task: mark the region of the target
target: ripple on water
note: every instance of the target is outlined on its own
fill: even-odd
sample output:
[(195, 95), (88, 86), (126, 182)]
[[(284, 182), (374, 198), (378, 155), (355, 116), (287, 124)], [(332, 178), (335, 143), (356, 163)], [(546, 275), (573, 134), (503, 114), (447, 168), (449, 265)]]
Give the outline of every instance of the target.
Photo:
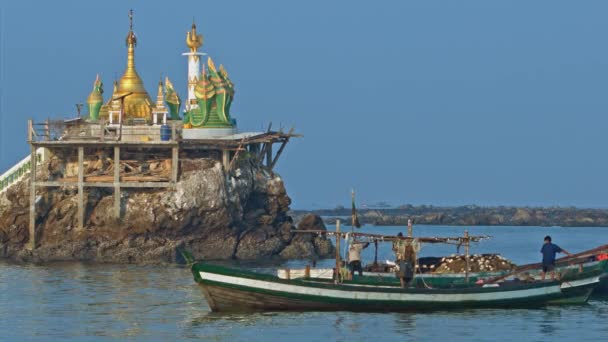
[[(0, 262), (0, 327), (3, 335), (0, 340), (55, 339), (94, 340), (98, 339), (145, 340), (265, 341), (283, 339), (289, 342), (304, 341), (371, 341), (398, 340), (493, 341), (497, 340), (522, 341), (566, 340), (573, 341), (608, 341), (608, 297), (595, 299), (587, 305), (528, 310), (470, 310), (428, 313), (274, 313), (218, 314), (210, 312), (199, 287), (194, 283), (188, 268), (126, 265), (95, 265), (79, 263), (63, 263), (44, 265), (28, 265)], [(504, 255), (519, 262), (529, 262), (538, 257), (539, 241), (549, 231), (558, 241), (566, 241), (570, 252), (597, 244), (597, 229), (576, 228), (572, 230), (548, 228), (475, 227), (476, 232), (495, 236), (490, 247), (481, 245), (472, 251), (506, 251)], [(420, 234), (443, 235), (458, 233), (465, 229), (461, 227), (447, 227), (445, 231), (437, 232), (435, 227), (423, 227)], [(425, 253), (453, 253), (454, 249), (432, 250)], [(395, 232), (400, 229), (388, 227), (384, 232)], [(248, 265), (267, 270), (267, 265)], [(374, 252), (369, 248), (365, 252), (369, 258)], [(382, 249), (381, 258), (389, 255)], [(301, 261), (289, 265), (303, 265)], [(521, 234), (521, 229), (526, 229), (527, 234)]]

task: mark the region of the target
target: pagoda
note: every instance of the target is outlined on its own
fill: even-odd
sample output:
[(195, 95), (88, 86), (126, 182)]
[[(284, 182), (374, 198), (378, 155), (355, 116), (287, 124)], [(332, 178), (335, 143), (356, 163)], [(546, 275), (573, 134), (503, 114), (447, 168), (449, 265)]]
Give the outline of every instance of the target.
[[(137, 38), (133, 30), (133, 11), (129, 11), (129, 31), (126, 38), (127, 54), (127, 65), (125, 70), (118, 82), (115, 82), (112, 97), (100, 108), (98, 114), (94, 111), (90, 111), (90, 120), (102, 119), (117, 123), (121, 120), (143, 119), (147, 121), (152, 119), (152, 114), (157, 108), (145, 88), (144, 83), (137, 71), (135, 65), (135, 48), (137, 45)], [(121, 101), (116, 100), (124, 96)], [(122, 116), (117, 115), (122, 111)], [(90, 109), (92, 104), (89, 104)]]

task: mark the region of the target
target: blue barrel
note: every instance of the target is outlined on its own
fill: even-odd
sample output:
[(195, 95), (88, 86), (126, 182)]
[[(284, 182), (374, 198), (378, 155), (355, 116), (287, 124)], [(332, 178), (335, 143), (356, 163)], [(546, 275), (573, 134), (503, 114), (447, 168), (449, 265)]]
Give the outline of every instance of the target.
[(171, 127), (168, 125), (162, 125), (160, 128), (160, 135), (161, 141), (170, 141), (171, 139)]

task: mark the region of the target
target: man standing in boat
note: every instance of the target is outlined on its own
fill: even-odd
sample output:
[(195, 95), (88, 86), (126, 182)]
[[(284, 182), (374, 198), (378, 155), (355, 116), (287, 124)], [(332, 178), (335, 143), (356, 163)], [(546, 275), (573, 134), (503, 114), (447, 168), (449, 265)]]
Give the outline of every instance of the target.
[(420, 249), (420, 245), (417, 239), (404, 239), (401, 232), (397, 235), (397, 239), (393, 243), (393, 250), (396, 255), (397, 270), (396, 275), (400, 279), (401, 287), (404, 288), (409, 284), (414, 277), (417, 255)]
[(351, 279), (354, 275), (356, 270), (361, 277), (362, 275), (361, 251), (369, 246), (369, 243), (365, 243), (354, 241), (349, 246), (348, 257)]
[(561, 252), (571, 256), (571, 254), (557, 245), (552, 243), (551, 237), (547, 235), (544, 239), (544, 243), (540, 251), (543, 255), (542, 264), (542, 270), (541, 277), (544, 281), (547, 272), (551, 272), (551, 279), (554, 280), (555, 278), (555, 266), (556, 254)]

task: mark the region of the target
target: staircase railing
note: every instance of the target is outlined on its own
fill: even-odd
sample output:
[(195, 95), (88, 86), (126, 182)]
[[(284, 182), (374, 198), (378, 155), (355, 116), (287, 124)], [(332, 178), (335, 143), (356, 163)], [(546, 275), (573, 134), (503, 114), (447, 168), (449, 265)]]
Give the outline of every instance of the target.
[[(20, 161), (0, 176), (0, 194), (8, 190), (9, 188), (27, 175), (28, 175), (31, 169), (31, 161), (30, 163), (31, 156), (27, 156), (27, 157)], [(45, 148), (38, 148), (36, 151), (37, 161), (37, 166), (45, 160)]]

